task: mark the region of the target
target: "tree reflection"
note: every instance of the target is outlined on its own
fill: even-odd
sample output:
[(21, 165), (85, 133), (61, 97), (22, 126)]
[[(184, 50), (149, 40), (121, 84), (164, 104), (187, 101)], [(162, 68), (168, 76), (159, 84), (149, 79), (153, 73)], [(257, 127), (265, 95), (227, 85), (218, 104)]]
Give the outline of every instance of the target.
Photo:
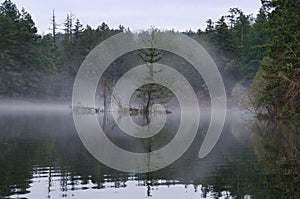
[(267, 121), (257, 121), (253, 126), (252, 144), (256, 154), (257, 154), (261, 167), (267, 173), (263, 177), (263, 182), (267, 188), (266, 193), (270, 198), (300, 198), (300, 177), (299, 173), (300, 165), (300, 125), (299, 121), (279, 121), (275, 122)]
[[(194, 143), (184, 155), (172, 164), (165, 168), (151, 173), (140, 174), (119, 172), (100, 163), (86, 150), (76, 132), (71, 115), (66, 114), (42, 115), (21, 115), (1, 115), (0, 124), (0, 179), (0, 196), (8, 196), (19, 194), (26, 197), (26, 193), (30, 192), (36, 181), (42, 180), (47, 188), (43, 196), (53, 197), (53, 192), (58, 191), (61, 197), (70, 197), (70, 191), (75, 192), (82, 189), (123, 189), (133, 182), (144, 189), (145, 196), (156, 195), (155, 191), (162, 186), (172, 187), (176, 186), (193, 185), (196, 192), (204, 198), (235, 196), (239, 198), (249, 195), (254, 198), (299, 198), (299, 167), (299, 139), (300, 123), (283, 121), (275, 123), (258, 121), (253, 123), (250, 136), (251, 146), (247, 136), (242, 139), (246, 140), (242, 143), (237, 136), (245, 133), (244, 123), (237, 127), (237, 121), (231, 121), (225, 125), (221, 139), (209, 156), (202, 160), (198, 159), (197, 154), (202, 141), (203, 135), (200, 129)], [(149, 139), (140, 139), (134, 140), (127, 136), (117, 136), (119, 130), (108, 114), (104, 120), (100, 117), (100, 122), (105, 122), (104, 129), (111, 140), (122, 147), (131, 151), (146, 152), (156, 150), (167, 143), (175, 136), (171, 133), (176, 132), (176, 124), (169, 121), (161, 133)], [(133, 120), (140, 124), (147, 123), (147, 119), (137, 117)], [(205, 125), (200, 125), (205, 133)]]

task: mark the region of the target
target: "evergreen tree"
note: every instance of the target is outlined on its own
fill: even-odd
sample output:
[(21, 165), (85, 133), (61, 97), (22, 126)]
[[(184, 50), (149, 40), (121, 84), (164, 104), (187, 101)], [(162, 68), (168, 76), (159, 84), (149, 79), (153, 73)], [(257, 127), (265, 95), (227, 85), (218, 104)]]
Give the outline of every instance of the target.
[(53, 71), (53, 62), (48, 60), (46, 56), (41, 53), (38, 44), (40, 37), (36, 35), (37, 30), (30, 14), (23, 9), (22, 9), (20, 13), (15, 4), (14, 4), (9, 0), (5, 0), (0, 7), (0, 23), (1, 27), (0, 32), (1, 36), (0, 41), (0, 68), (1, 72), (0, 81), (0, 93), (12, 96), (24, 96), (37, 95), (42, 92), (39, 86), (39, 84), (42, 79), (41, 74)]
[[(141, 87), (137, 89), (138, 95), (136, 96), (142, 98), (144, 103), (143, 106), (143, 113), (148, 114), (149, 114), (150, 108), (150, 107), (154, 102), (158, 102), (163, 103), (167, 98), (171, 96), (171, 93), (167, 88), (155, 83), (149, 83), (151, 84), (146, 84)], [(152, 28), (151, 30), (150, 37), (151, 38), (146, 41), (144, 41), (149, 43), (151, 47), (147, 49), (140, 50), (140, 57), (146, 64), (147, 70), (148, 70), (146, 79), (145, 80), (150, 82), (154, 80), (155, 76), (155, 74), (161, 72), (154, 69), (153, 63), (155, 63), (162, 59), (163, 53), (162, 51), (156, 48), (155, 47), (155, 43), (158, 42), (155, 37), (155, 33), (159, 30)], [(149, 33), (144, 33), (147, 34)]]
[(300, 114), (300, 37), (300, 29), (299, 31), (300, 23), (300, 2), (297, 0), (284, 1), (286, 0), (262, 0), (263, 7), (268, 13), (268, 21), (266, 26), (266, 30), (271, 37), (272, 35), (271, 41), (268, 43), (265, 61), (262, 67), (265, 72), (266, 83), (263, 95), (261, 99), (262, 104), (268, 109), (268, 113), (273, 117), (291, 117)]
[(233, 50), (232, 44), (231, 46), (232, 37), (227, 24), (223, 15), (215, 24), (215, 41), (217, 42), (218, 46), (218, 51), (220, 56), (226, 61), (231, 58)]

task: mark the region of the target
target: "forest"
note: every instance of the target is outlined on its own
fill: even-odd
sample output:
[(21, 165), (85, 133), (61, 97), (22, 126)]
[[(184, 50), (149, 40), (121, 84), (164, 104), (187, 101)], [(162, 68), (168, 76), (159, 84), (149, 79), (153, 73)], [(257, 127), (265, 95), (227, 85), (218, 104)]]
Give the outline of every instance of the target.
[[(207, 18), (205, 30), (183, 32), (204, 46), (214, 60), (223, 76), (227, 92), (229, 96), (235, 84), (239, 83), (248, 88), (251, 107), (258, 115), (266, 116), (272, 118), (299, 118), (300, 112), (300, 2), (296, 0), (261, 0), (262, 5), (257, 15), (247, 14), (238, 8), (230, 8), (217, 22)], [(30, 14), (24, 9), (19, 10), (11, 0), (5, 0), (0, 7), (0, 98), (36, 98), (70, 100), (72, 92), (72, 86), (78, 69), (85, 58), (91, 50), (104, 40), (118, 33), (131, 30), (121, 25), (116, 29), (111, 28), (104, 21), (96, 28), (83, 24), (71, 13), (66, 14), (62, 32), (58, 31), (55, 13), (53, 13), (51, 26), (52, 30), (50, 34), (42, 35), (37, 34), (37, 28)], [(122, 65), (117, 62), (113, 69), (117, 75)]]

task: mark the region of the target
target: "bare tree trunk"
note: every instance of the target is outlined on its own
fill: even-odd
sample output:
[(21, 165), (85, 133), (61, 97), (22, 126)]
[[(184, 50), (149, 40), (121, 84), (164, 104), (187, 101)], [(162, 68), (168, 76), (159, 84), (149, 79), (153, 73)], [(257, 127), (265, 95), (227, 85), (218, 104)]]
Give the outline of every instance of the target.
[(52, 33), (53, 39), (52, 48), (53, 58), (56, 63), (56, 33), (57, 27), (55, 14), (53, 9), (51, 24), (52, 22)]
[(103, 100), (104, 112), (107, 112), (108, 108), (107, 101), (107, 80), (104, 79), (103, 82)]
[(151, 93), (148, 93), (147, 99), (147, 103), (145, 108), (144, 111), (145, 114), (149, 114), (150, 111), (149, 110), (151, 99)]

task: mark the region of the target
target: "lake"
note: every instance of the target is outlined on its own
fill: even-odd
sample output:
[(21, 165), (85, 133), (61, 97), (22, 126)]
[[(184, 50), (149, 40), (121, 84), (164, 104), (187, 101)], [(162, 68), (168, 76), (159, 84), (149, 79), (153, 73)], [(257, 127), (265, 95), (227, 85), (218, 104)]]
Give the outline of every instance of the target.
[[(67, 106), (55, 107), (31, 107), (20, 110), (11, 108), (1, 109), (0, 120), (0, 197), (9, 198), (114, 198), (122, 199), (149, 198), (197, 199), (202, 198), (241, 198), (245, 199), (260, 198), (300, 198), (300, 177), (299, 173), (300, 163), (300, 122), (284, 121), (273, 122), (269, 121), (258, 121), (250, 115), (240, 111), (228, 111), (226, 121), (221, 136), (216, 145), (209, 155), (202, 159), (198, 159), (198, 153), (209, 123), (209, 113), (203, 111), (198, 132), (194, 142), (180, 158), (165, 168), (147, 173), (126, 173), (108, 167), (96, 160), (85, 148), (75, 128), (72, 114)], [(178, 118), (170, 113), (163, 131), (150, 140), (134, 138), (123, 134), (115, 124), (110, 116), (97, 115), (99, 122), (104, 129), (108, 138), (118, 146), (134, 152), (146, 152), (151, 144), (151, 150), (156, 150), (172, 140), (178, 126)], [(146, 122), (142, 116), (132, 116), (136, 123), (142, 125)]]

